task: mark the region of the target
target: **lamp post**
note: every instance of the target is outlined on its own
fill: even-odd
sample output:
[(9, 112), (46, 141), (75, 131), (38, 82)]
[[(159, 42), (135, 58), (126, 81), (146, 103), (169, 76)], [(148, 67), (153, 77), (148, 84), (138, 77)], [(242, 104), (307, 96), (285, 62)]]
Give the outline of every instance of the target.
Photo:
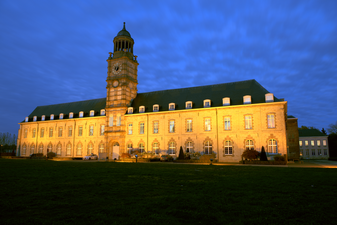
[(136, 164), (137, 162), (138, 155), (135, 155), (136, 159)]
[(212, 165), (212, 163), (213, 159), (211, 157), (210, 161), (211, 161), (210, 165)]

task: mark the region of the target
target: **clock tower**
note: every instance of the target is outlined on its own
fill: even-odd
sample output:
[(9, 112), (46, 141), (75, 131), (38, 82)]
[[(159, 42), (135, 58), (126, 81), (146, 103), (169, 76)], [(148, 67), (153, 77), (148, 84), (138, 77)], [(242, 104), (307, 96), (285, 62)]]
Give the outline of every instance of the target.
[(107, 86), (106, 109), (106, 118), (105, 133), (107, 152), (109, 159), (118, 159), (121, 153), (125, 152), (125, 145), (126, 125), (124, 121), (124, 115), (127, 111), (127, 108), (131, 106), (132, 100), (137, 96), (137, 68), (138, 64), (137, 60), (137, 56), (133, 55), (133, 49), (134, 41), (131, 37), (130, 33), (125, 29), (125, 21), (123, 27), (123, 28), (113, 40), (114, 45), (113, 52), (109, 52), (107, 74)]

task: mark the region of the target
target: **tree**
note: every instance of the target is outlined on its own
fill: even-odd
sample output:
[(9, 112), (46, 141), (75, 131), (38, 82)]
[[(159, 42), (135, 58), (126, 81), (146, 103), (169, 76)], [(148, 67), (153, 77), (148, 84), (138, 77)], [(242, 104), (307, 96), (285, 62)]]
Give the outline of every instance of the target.
[(329, 133), (330, 134), (335, 133), (333, 134), (337, 134), (337, 120), (334, 125), (333, 123), (331, 124), (330, 124), (328, 129), (327, 129)]
[(253, 149), (251, 150), (247, 149), (243, 152), (242, 157), (243, 158), (250, 160), (255, 160), (257, 157), (259, 153), (257, 151)]
[(321, 132), (326, 135), (327, 135), (327, 134), (324, 128), (322, 128)]
[(262, 148), (260, 157), (260, 161), (268, 161), (264, 147), (263, 145)]
[(314, 129), (318, 129), (312, 126), (307, 127), (309, 126), (303, 126), (303, 125), (297, 129), (301, 130)]
[(184, 159), (184, 155), (182, 145), (180, 148), (179, 155), (178, 159)]

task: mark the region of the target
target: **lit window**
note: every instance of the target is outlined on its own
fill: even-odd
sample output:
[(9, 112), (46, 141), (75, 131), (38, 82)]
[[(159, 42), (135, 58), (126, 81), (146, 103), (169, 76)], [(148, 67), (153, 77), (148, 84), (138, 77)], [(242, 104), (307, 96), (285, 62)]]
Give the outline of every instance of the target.
[(271, 153), (277, 153), (277, 141), (274, 139), (270, 139), (268, 142), (268, 152)]
[(62, 150), (62, 145), (59, 143), (56, 148), (57, 155), (59, 155), (60, 157)]
[(269, 93), (265, 94), (265, 101), (268, 102), (273, 102), (274, 101), (274, 97), (272, 93)]
[(83, 127), (81, 126), (79, 126), (78, 132), (78, 136), (82, 136), (83, 131)]
[(32, 134), (32, 138), (35, 138), (36, 133), (36, 129), (34, 127)]
[(131, 135), (133, 131), (133, 124), (131, 123), (129, 124), (128, 125), (128, 134)]
[(317, 140), (317, 146), (320, 146), (320, 140)]
[(314, 140), (311, 140), (311, 146), (314, 146)]
[(250, 115), (246, 115), (245, 118), (245, 129), (252, 129), (252, 116)]
[(44, 136), (44, 128), (41, 128), (40, 137), (43, 138)]
[(158, 154), (159, 154), (159, 144), (160, 143), (157, 142), (153, 143), (152, 149), (153, 153)]
[(50, 120), (54, 120), (54, 114), (51, 114), (50, 116)]
[(88, 146), (87, 154), (89, 155), (89, 154), (93, 153), (93, 144), (91, 143), (89, 143)]
[(230, 104), (230, 98), (228, 97), (224, 98), (223, 99), (223, 106), (231, 105)]
[(299, 141), (299, 145), (302, 146), (302, 141)]
[(189, 152), (193, 152), (193, 144), (190, 140), (188, 143), (187, 141), (186, 148), (186, 152), (188, 153)]
[(69, 142), (66, 147), (66, 155), (69, 156), (71, 155), (71, 145)]
[(187, 110), (188, 109), (192, 109), (192, 101), (187, 101), (185, 106)]
[(174, 133), (175, 131), (175, 121), (174, 120), (170, 120), (169, 123), (169, 131), (170, 133)]
[(139, 110), (140, 113), (144, 113), (145, 111), (145, 106), (141, 106), (140, 105)]
[(175, 103), (170, 103), (169, 106), (169, 110), (175, 110)]
[(25, 118), (25, 122), (28, 122), (28, 119), (30, 118), (26, 117)]
[(73, 112), (70, 112), (69, 114), (69, 118), (73, 118)]
[(175, 142), (170, 142), (169, 145), (169, 150), (168, 154), (175, 154)]
[(305, 146), (308, 146), (308, 140), (305, 140)]
[(62, 112), (59, 116), (59, 119), (63, 119), (64, 115)]
[(211, 101), (209, 99), (205, 99), (207, 100), (204, 100), (204, 107), (210, 107), (211, 105)]
[(192, 119), (187, 119), (186, 122), (186, 132), (192, 132)]
[(72, 126), (69, 126), (68, 129), (68, 137), (71, 137), (72, 135)]
[(132, 148), (132, 143), (128, 143), (127, 147), (129, 154), (132, 154), (132, 152), (133, 146)]
[(91, 109), (90, 114), (91, 117), (94, 116), (94, 110), (92, 110)]
[(80, 142), (77, 146), (76, 150), (76, 154), (77, 156), (81, 156), (82, 154), (82, 145)]
[(128, 114), (132, 114), (133, 113), (133, 109), (134, 108), (130, 107), (128, 109)]
[(232, 155), (233, 151), (232, 153), (232, 142), (227, 140), (227, 142), (226, 140), (224, 144), (225, 148), (225, 153), (224, 151), (225, 155)]
[(145, 148), (144, 149), (144, 144), (142, 143), (140, 143), (139, 146), (140, 153), (143, 153)]
[(323, 146), (326, 146), (326, 140), (323, 140)]
[(100, 114), (102, 116), (106, 115), (105, 114), (105, 110), (103, 109), (101, 109)]
[(254, 150), (254, 145), (253, 140), (246, 140), (245, 146), (246, 150)]
[(62, 127), (59, 127), (58, 132), (58, 137), (62, 137), (63, 129)]
[(84, 114), (82, 110), (80, 113), (79, 111), (79, 117), (82, 118)]
[(211, 119), (209, 118), (205, 118), (205, 131), (211, 131)]
[(37, 116), (34, 116), (33, 119), (34, 122), (37, 121)]
[(243, 97), (244, 104), (251, 104), (251, 96), (249, 95), (247, 95)]
[(94, 127), (95, 126), (91, 125), (89, 127), (89, 136), (93, 136), (94, 132)]
[(212, 154), (212, 143), (210, 141), (206, 141), (204, 144), (204, 153), (207, 154)]
[(144, 122), (141, 122), (140, 125), (140, 134), (144, 134)]
[(113, 125), (113, 115), (110, 115), (109, 120), (109, 126), (112, 127)]
[(41, 120), (44, 121), (45, 119), (45, 115), (42, 115)]
[(102, 142), (99, 146), (99, 152), (102, 153), (104, 152), (104, 144)]
[(53, 128), (49, 128), (49, 137), (53, 137)]
[(30, 150), (30, 154), (33, 154), (35, 149), (35, 145), (33, 144), (32, 143)]
[(156, 134), (159, 132), (159, 122), (158, 121), (154, 121), (153, 124), (153, 133)]
[(159, 110), (159, 105), (157, 104), (155, 105), (153, 105), (153, 112), (158, 112)]
[(41, 143), (38, 148), (38, 153), (43, 153), (43, 144)]
[(103, 136), (105, 131), (105, 125), (101, 125), (100, 128), (100, 135)]
[(231, 123), (230, 119), (232, 118), (229, 117), (224, 117), (224, 130), (231, 130)]
[(267, 117), (268, 124), (268, 128), (275, 128), (275, 114), (268, 114)]

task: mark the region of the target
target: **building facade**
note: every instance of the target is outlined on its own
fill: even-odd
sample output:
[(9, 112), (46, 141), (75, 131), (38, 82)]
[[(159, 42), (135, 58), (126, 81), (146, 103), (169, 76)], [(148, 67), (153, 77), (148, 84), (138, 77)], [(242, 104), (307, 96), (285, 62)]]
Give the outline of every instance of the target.
[(328, 159), (329, 157), (328, 136), (316, 129), (307, 129), (305, 130), (299, 130), (299, 138), (300, 154), (302, 159)]
[(91, 153), (106, 153), (110, 159), (119, 158), (122, 153), (132, 152), (136, 148), (141, 154), (151, 152), (153, 157), (167, 154), (177, 157), (180, 147), (188, 153), (199, 152), (203, 154), (215, 154), (216, 159), (220, 162), (237, 162), (241, 160), (241, 155), (245, 149), (254, 149), (260, 151), (263, 145), (269, 158), (276, 154), (288, 155), (287, 125), (287, 102), (277, 98), (254, 80), (187, 88), (166, 90), (146, 93), (138, 93), (137, 57), (133, 53), (134, 40), (124, 26), (113, 40), (114, 46), (113, 52), (109, 52), (107, 76), (107, 94), (106, 98), (38, 107), (20, 123), (17, 154), (21, 156), (28, 156), (33, 153), (40, 153), (55, 152), (58, 157), (82, 157)]

